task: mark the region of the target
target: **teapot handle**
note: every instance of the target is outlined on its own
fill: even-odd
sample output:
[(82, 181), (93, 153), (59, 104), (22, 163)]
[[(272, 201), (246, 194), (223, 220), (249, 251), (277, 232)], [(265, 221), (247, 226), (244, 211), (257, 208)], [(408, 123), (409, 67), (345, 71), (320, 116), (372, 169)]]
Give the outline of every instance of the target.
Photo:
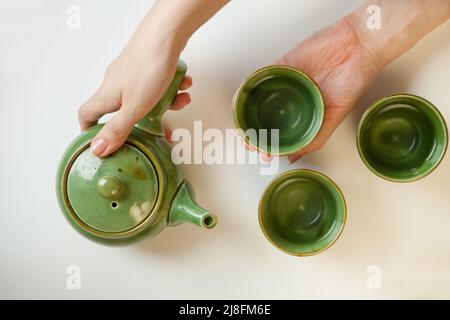
[(173, 79), (168, 88), (160, 100), (150, 112), (140, 121), (136, 125), (136, 127), (150, 134), (160, 136), (164, 136), (164, 129), (162, 123), (162, 117), (165, 112), (169, 109), (171, 105), (174, 101), (177, 95), (180, 86), (186, 74), (187, 66), (184, 61), (180, 60), (178, 61), (176, 72)]

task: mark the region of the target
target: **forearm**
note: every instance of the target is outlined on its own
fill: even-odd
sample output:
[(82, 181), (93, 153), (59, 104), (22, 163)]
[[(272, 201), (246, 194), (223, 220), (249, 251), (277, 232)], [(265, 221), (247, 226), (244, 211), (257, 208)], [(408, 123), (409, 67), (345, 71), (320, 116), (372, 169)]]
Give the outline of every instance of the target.
[[(390, 63), (412, 47), (422, 38), (450, 18), (450, 0), (371, 0), (366, 2), (346, 18), (357, 34), (360, 40), (374, 55), (380, 69), (384, 67)], [(381, 10), (381, 30), (372, 30), (366, 26), (369, 16), (366, 9), (371, 5), (377, 5)]]
[(132, 37), (130, 43), (138, 43), (143, 44), (158, 41), (174, 46), (176, 50), (181, 51), (193, 33), (218, 12), (221, 8), (227, 4), (230, 0), (158, 0), (152, 8), (147, 14)]

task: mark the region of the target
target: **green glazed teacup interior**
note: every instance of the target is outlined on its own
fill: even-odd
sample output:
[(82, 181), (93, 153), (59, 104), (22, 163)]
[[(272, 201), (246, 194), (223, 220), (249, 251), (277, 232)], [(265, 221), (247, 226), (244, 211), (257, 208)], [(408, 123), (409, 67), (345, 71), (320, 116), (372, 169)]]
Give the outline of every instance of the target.
[[(275, 155), (286, 155), (302, 149), (312, 141), (320, 129), (323, 121), (324, 113), (324, 105), (322, 96), (319, 88), (310, 77), (297, 69), (286, 66), (269, 66), (254, 72), (242, 85), (235, 96), (234, 107), (234, 113), (236, 126), (243, 131), (246, 142), (263, 152)], [(257, 136), (257, 143), (244, 134), (250, 129), (256, 130)], [(271, 135), (271, 129), (278, 129), (278, 144), (274, 135)], [(261, 129), (266, 129), (267, 135), (263, 138), (261, 134)]]
[(260, 201), (259, 210), (259, 219), (260, 225), (267, 239), (278, 248), (289, 254), (299, 256), (306, 256), (316, 254), (328, 248), (337, 240), (343, 229), (346, 219), (346, 205), (343, 195), (337, 186), (327, 177), (317, 172), (309, 170), (293, 170), (279, 176), (269, 185)]
[(447, 128), (444, 119), (437, 109), (429, 102), (422, 98), (411, 95), (395, 95), (377, 101), (366, 111), (359, 125), (357, 142), (360, 156), (369, 169), (382, 178), (396, 182), (411, 182), (425, 177), (435, 169), (443, 159), (447, 148), (448, 138)]

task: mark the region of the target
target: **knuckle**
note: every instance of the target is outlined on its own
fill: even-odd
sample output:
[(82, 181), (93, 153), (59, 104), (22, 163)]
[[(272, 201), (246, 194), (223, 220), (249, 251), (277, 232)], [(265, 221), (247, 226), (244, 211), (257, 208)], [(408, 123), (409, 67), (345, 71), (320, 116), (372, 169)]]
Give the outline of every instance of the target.
[(147, 115), (148, 111), (146, 108), (136, 108), (133, 113), (134, 117), (134, 121), (137, 122), (141, 120)]
[(119, 68), (117, 62), (112, 62), (112, 63), (108, 65), (105, 71), (103, 78), (102, 84), (103, 86), (116, 80), (117, 80), (119, 71)]
[(107, 67), (105, 71), (105, 77), (112, 75), (114, 75), (117, 71), (117, 63), (118, 62), (114, 61), (110, 63)]
[(85, 104), (84, 104), (78, 109), (77, 114), (79, 119), (85, 119), (87, 116), (87, 109)]
[(110, 121), (111, 122), (107, 122), (104, 127), (115, 139), (121, 139), (123, 136), (123, 132), (118, 125)]

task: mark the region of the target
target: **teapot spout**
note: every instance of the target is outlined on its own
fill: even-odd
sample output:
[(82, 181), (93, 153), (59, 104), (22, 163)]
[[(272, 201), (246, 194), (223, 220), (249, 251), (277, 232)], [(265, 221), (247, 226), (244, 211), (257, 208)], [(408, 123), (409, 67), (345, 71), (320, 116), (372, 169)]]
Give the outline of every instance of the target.
[(194, 200), (195, 196), (193, 189), (189, 182), (184, 181), (179, 188), (172, 202), (169, 217), (168, 224), (174, 226), (186, 222), (192, 223), (206, 229), (210, 229), (216, 226), (217, 222), (217, 218), (215, 215), (196, 204)]

